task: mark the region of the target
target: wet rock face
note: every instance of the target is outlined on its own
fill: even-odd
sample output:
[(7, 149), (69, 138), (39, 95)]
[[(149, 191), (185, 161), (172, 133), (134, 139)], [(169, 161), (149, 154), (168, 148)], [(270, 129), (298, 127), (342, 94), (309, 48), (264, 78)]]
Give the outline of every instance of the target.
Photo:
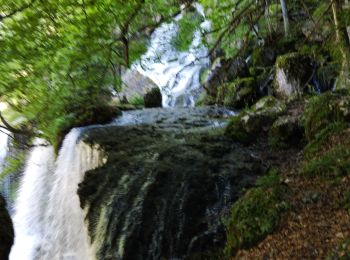
[(8, 258), (14, 239), (14, 233), (13, 224), (9, 214), (8, 213), (6, 207), (6, 203), (3, 197), (0, 194), (0, 259), (3, 260), (9, 259)]
[(199, 109), (158, 110), (145, 110), (143, 116), (134, 111), (134, 118), (142, 119), (142, 123), (91, 129), (85, 133), (83, 140), (88, 143), (98, 143), (108, 154), (108, 161), (103, 167), (86, 173), (84, 181), (80, 186), (79, 191), (82, 206), (87, 210), (87, 217), (89, 224), (89, 231), (96, 249), (98, 259), (167, 259), (176, 258), (183, 259), (192, 255), (220, 248), (225, 243), (225, 233), (220, 220), (228, 208), (238, 197), (242, 189), (253, 184), (257, 175), (264, 171), (260, 161), (249, 152), (233, 143), (224, 136), (220, 127), (213, 127), (224, 123), (223, 112), (215, 109)]

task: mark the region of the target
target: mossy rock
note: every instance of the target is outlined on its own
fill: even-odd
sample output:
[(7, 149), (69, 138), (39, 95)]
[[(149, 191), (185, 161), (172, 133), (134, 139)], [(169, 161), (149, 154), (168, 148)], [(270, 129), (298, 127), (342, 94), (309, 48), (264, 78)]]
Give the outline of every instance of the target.
[(305, 134), (308, 140), (313, 140), (318, 132), (325, 128), (329, 125), (333, 123), (340, 122), (350, 122), (350, 95), (348, 90), (342, 90), (344, 91), (328, 92), (323, 94), (312, 98), (308, 103), (306, 107), (305, 112), (303, 116), (303, 124), (305, 128)]
[(237, 116), (232, 119), (226, 129), (226, 135), (230, 136), (233, 140), (241, 142), (246, 144), (251, 142), (257, 139), (257, 137), (266, 133), (267, 133), (271, 126), (278, 116), (282, 115), (286, 110), (286, 105), (282, 102), (271, 96), (267, 96), (258, 101), (251, 109), (243, 111)]
[(6, 203), (3, 197), (0, 194), (0, 259), (4, 260), (8, 259), (9, 254), (14, 241), (14, 231), (13, 224), (11, 220), (10, 216), (6, 208)]
[(146, 108), (149, 108), (162, 107), (162, 95), (160, 90), (159, 87), (154, 87), (144, 95), (144, 104)]
[(244, 78), (242, 79), (238, 79), (230, 83), (226, 83), (219, 87), (217, 98), (217, 103), (222, 104), (228, 107), (239, 109), (249, 106), (256, 100), (256, 83), (254, 78)]
[(280, 148), (288, 147), (292, 145), (296, 145), (300, 143), (302, 139), (304, 131), (301, 123), (301, 119), (296, 116), (292, 116), (286, 115), (288, 116), (283, 116), (277, 119), (273, 124), (269, 132), (269, 145), (273, 147)]
[(287, 187), (281, 183), (278, 172), (273, 170), (269, 172), (266, 176), (260, 177), (257, 181), (257, 187), (250, 189), (232, 206), (228, 215), (223, 220), (225, 226), (227, 231), (227, 243), (225, 248), (225, 252), (228, 257), (235, 255), (238, 249), (251, 247), (267, 235), (273, 232), (277, 225), (283, 212), (290, 207), (286, 201), (287, 197)]
[(296, 52), (293, 53), (289, 53), (278, 57), (276, 61), (275, 68), (276, 72), (274, 82), (274, 91), (277, 97), (284, 99), (290, 99), (296, 97), (300, 97), (306, 90), (306, 86), (312, 75), (313, 70), (312, 59), (307, 55)]

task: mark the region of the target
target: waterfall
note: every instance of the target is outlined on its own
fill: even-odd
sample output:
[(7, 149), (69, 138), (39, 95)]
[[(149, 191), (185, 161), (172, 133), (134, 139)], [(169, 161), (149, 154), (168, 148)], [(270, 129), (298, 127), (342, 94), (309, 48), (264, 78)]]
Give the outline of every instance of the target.
[[(201, 23), (200, 27), (194, 34), (193, 40), (188, 50), (181, 52), (177, 51), (172, 44), (172, 40), (178, 32), (178, 26), (176, 22), (183, 17), (183, 13), (177, 16), (174, 22), (168, 23), (164, 23), (153, 32), (148, 50), (141, 58), (139, 62), (133, 64), (133, 68), (137, 70), (142, 74), (153, 80), (160, 88), (162, 93), (163, 107), (184, 106), (186, 107), (195, 105), (195, 101), (198, 97), (201, 91), (200, 76), (201, 70), (209, 66), (208, 49), (202, 44), (201, 37), (201, 30), (209, 30), (210, 26), (209, 20)], [(200, 5), (196, 4), (195, 7), (198, 13), (204, 17), (204, 12)]]
[(50, 260), (58, 259), (81, 260), (95, 259), (84, 220), (86, 216), (80, 206), (80, 202), (77, 193), (78, 185), (82, 180), (85, 172), (102, 165), (104, 160), (104, 154), (96, 147), (89, 146), (78, 140), (82, 129), (74, 129), (66, 136), (56, 162), (54, 162), (54, 153), (51, 146), (36, 146), (31, 152), (21, 184), (16, 206), (14, 221), (16, 237), (10, 256), (10, 260), (31, 260), (35, 259)]
[(35, 252), (40, 246), (42, 238), (44, 221), (43, 216), (47, 200), (47, 195), (50, 190), (51, 178), (50, 173), (52, 172), (54, 163), (54, 155), (52, 147), (36, 146), (31, 152), (26, 165), (23, 177), (20, 186), (15, 204), (15, 215), (13, 219), (15, 228), (15, 243), (11, 252), (10, 259), (16, 260), (21, 259), (25, 260), (34, 259)]

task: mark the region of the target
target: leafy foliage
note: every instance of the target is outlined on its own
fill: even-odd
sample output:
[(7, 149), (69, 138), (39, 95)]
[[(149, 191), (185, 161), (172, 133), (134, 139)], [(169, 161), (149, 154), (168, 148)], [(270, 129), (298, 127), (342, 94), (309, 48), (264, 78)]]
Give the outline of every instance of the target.
[(190, 46), (194, 38), (194, 32), (199, 29), (201, 22), (203, 22), (203, 17), (199, 14), (195, 12), (187, 12), (189, 13), (185, 13), (183, 17), (178, 21), (178, 31), (176, 35), (172, 40), (172, 45), (179, 51), (186, 51)]

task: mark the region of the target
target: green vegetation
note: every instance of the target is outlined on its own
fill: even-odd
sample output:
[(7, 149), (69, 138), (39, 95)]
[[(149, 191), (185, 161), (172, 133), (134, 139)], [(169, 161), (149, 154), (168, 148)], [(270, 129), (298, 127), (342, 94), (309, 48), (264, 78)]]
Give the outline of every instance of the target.
[(271, 170), (267, 175), (259, 178), (256, 183), (256, 187), (248, 190), (245, 195), (234, 204), (230, 210), (229, 216), (225, 217), (224, 221), (227, 231), (227, 243), (225, 249), (225, 253), (228, 255), (234, 255), (238, 249), (248, 247), (253, 245), (272, 232), (278, 224), (282, 213), (289, 207), (283, 198), (286, 193), (286, 187), (281, 184), (279, 173), (275, 170)]
[(305, 129), (305, 133), (308, 140), (312, 140), (318, 132), (325, 128), (330, 124), (335, 122), (344, 122), (348, 116), (347, 112), (348, 113), (350, 109), (350, 101), (349, 96), (346, 91), (334, 92), (326, 93), (322, 95), (311, 98), (308, 105), (307, 105), (303, 120), (303, 122)]
[(315, 135), (315, 137), (312, 141), (308, 143), (304, 150), (305, 158), (310, 159), (322, 152), (322, 146), (329, 144), (332, 142), (331, 137), (335, 135), (339, 134), (344, 131), (347, 127), (347, 124), (343, 122), (337, 122), (331, 124), (323, 129)]
[(194, 32), (200, 28), (200, 25), (203, 21), (203, 17), (199, 14), (196, 12), (189, 12), (184, 14), (182, 18), (178, 21), (178, 30), (176, 35), (172, 40), (172, 45), (179, 51), (187, 51), (190, 46), (194, 38)]
[(253, 104), (256, 99), (256, 83), (254, 78), (241, 78), (243, 79), (238, 79), (232, 82), (223, 84), (219, 89), (219, 91), (217, 98), (217, 103), (222, 103), (228, 107), (239, 108), (243, 108)]
[(306, 163), (303, 168), (303, 172), (310, 175), (315, 176), (331, 177), (344, 176), (350, 174), (350, 160), (349, 162), (350, 154), (350, 149), (349, 145), (345, 146), (341, 145), (333, 148), (319, 156)]

